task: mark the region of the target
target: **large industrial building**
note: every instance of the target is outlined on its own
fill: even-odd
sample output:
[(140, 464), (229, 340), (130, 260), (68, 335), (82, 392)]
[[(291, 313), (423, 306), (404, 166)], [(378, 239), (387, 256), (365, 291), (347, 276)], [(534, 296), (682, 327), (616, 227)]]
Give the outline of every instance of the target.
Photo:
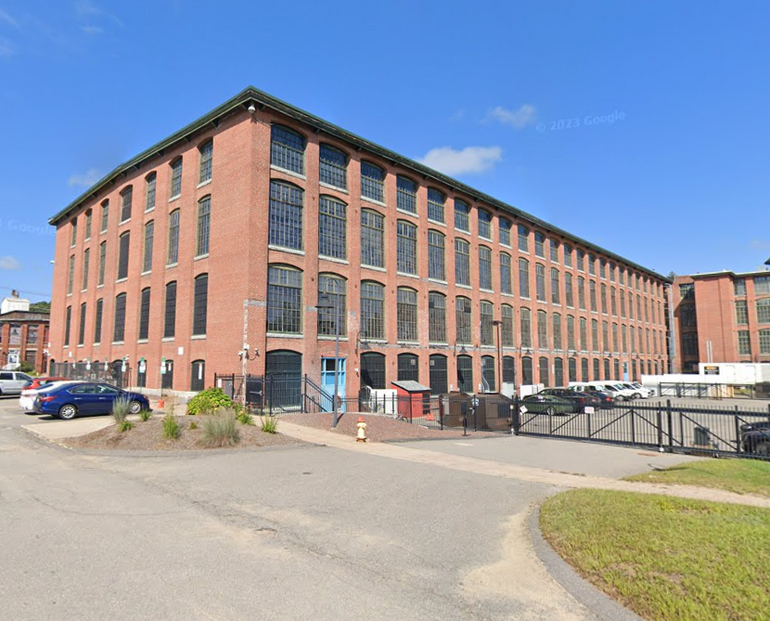
[[(435, 392), (500, 390), (500, 383), (562, 385), (572, 380), (633, 378), (668, 371), (665, 310), (669, 282), (665, 277), (472, 188), (250, 87), (224, 104), (116, 169), (49, 220), (57, 227), (50, 352), (56, 362), (128, 363), (132, 385), (194, 391), (212, 383), (214, 373), (278, 374), (295, 379), (303, 375), (328, 388), (337, 365), (342, 393), (354, 397), (361, 387), (386, 388), (395, 380), (418, 380)], [(334, 354), (337, 334), (341, 338), (339, 359)]]

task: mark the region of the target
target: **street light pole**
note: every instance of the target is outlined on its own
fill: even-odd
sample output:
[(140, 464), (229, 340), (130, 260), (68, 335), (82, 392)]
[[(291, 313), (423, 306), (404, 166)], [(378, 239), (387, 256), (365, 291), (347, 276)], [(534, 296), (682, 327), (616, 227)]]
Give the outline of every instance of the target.
[[(339, 354), (340, 332), (340, 311), (339, 294), (334, 302), (335, 314), (335, 354), (333, 406), (333, 428), (336, 428), (338, 424), (339, 412), (338, 404), (339, 384)], [(332, 299), (330, 293), (323, 293), (319, 295), (319, 301), (318, 308), (329, 310), (332, 308)]]

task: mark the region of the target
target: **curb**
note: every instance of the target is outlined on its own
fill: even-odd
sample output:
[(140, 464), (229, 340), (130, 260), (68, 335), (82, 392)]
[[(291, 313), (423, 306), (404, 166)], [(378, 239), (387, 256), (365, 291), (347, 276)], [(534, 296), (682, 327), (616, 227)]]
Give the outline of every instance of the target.
[(576, 573), (569, 564), (558, 555), (543, 537), (539, 525), (540, 501), (533, 508), (527, 519), (527, 523), (530, 533), (532, 544), (536, 555), (543, 564), (550, 575), (573, 597), (590, 611), (599, 621), (644, 621), (641, 617), (630, 611), (595, 587)]

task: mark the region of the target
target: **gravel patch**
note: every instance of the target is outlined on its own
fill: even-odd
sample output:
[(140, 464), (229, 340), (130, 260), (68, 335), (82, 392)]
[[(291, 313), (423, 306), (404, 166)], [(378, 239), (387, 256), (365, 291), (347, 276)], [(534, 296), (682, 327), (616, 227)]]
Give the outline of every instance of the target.
[[(367, 426), (366, 432), (369, 442), (393, 442), (415, 440), (464, 438), (462, 429), (434, 429), (425, 427), (389, 417), (374, 415), (363, 415)], [(322, 430), (326, 430), (343, 435), (356, 436), (357, 428), (358, 413), (350, 413), (342, 415), (339, 419), (337, 429), (332, 429), (333, 418), (331, 413), (316, 413), (314, 414), (298, 414), (280, 415), (279, 420), (279, 430), (281, 420)], [(499, 433), (469, 431), (468, 436), (477, 439), (483, 437), (500, 437)]]

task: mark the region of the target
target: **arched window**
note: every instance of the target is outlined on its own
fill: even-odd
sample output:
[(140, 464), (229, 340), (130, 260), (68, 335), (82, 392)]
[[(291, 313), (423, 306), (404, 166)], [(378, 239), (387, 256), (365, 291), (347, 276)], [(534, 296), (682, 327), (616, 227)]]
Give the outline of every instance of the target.
[(384, 216), (378, 212), (371, 210), (367, 210), (361, 209), (361, 216), (360, 242), (361, 250), (361, 265), (384, 268)]
[(367, 198), (382, 203), (384, 202), (384, 189), (385, 171), (377, 165), (366, 161), (361, 161), (361, 194), (362, 198)]
[(479, 305), (480, 313), (481, 345), (494, 345), (493, 326), (493, 304), (488, 301), (481, 301)]
[(446, 326), (446, 296), (438, 292), (429, 292), (429, 341), (432, 343), (447, 343)]
[(459, 344), (472, 344), (471, 301), (466, 297), (460, 296), (456, 298), (456, 342)]
[[(324, 336), (346, 335), (347, 316), (346, 301), (346, 282), (344, 278), (335, 274), (319, 274), (318, 279), (318, 334)], [(339, 326), (336, 322), (339, 317)]]
[(384, 286), (378, 282), (370, 281), (365, 281), (361, 283), (361, 307), (360, 311), (361, 319), (361, 339), (385, 339), (384, 316)]
[(400, 219), (397, 223), (397, 272), (413, 275), (417, 275), (417, 227), (409, 222)]
[(417, 355), (409, 353), (403, 353), (398, 355), (397, 362), (397, 375), (398, 381), (419, 381), (419, 360)]
[(481, 289), (490, 290), (492, 289), (492, 253), (491, 249), (485, 246), (479, 246), (479, 286)]
[(170, 190), (170, 198), (175, 198), (181, 194), (183, 161), (182, 157), (179, 157), (170, 164), (171, 169)]
[(478, 233), (479, 237), (490, 240), (492, 239), (492, 215), (487, 211), (479, 208), (478, 213)]
[(432, 354), (430, 357), (430, 383), (431, 393), (435, 395), (442, 394), (446, 394), (448, 391), (447, 368), (447, 357), (440, 354)]
[(473, 380), (473, 361), (471, 356), (463, 355), (459, 355), (457, 358), (457, 375), (458, 391), (468, 394), (473, 394), (475, 391)]
[(194, 392), (201, 392), (205, 387), (205, 360), (196, 360), (191, 363), (190, 390)]
[(149, 335), (151, 299), (151, 290), (149, 286), (141, 290), (139, 321), (138, 340), (147, 340)]
[(302, 228), (303, 224), (303, 190), (296, 186), (272, 179), (270, 187), (269, 222), (269, 244), (280, 247), (301, 250), (303, 246)]
[(455, 228), (461, 231), (470, 232), (469, 220), (470, 206), (460, 199), (455, 199), (454, 210), (454, 218)]
[(538, 326), (537, 324), (538, 336), (538, 349), (549, 349), (548, 336), (548, 323), (546, 310), (538, 310), (537, 313)]
[(176, 209), (169, 214), (168, 246), (167, 251), (167, 264), (168, 266), (177, 264), (178, 260), (179, 239), (180, 221), (180, 210)]
[(587, 358), (581, 358), (581, 381), (586, 382), (590, 381), (589, 374), (589, 363)]
[(177, 285), (176, 281), (171, 281), (165, 285), (165, 301), (164, 324), (164, 338), (173, 338), (175, 334), (176, 301), (177, 297)]
[(198, 336), (202, 336), (206, 334), (207, 326), (207, 311), (208, 289), (208, 274), (204, 273), (196, 277), (194, 283), (193, 329), (192, 334)]
[(456, 284), (470, 286), (470, 244), (466, 241), (457, 237), (455, 240), (455, 280)]
[(320, 182), (342, 189), (347, 189), (347, 168), (348, 158), (345, 153), (338, 149), (327, 144), (321, 143), (319, 151), (319, 168)]
[(199, 156), (200, 160), (199, 171), (199, 184), (207, 182), (211, 180), (212, 176), (213, 148), (213, 140), (210, 139), (199, 147)]
[(577, 362), (575, 358), (568, 358), (568, 367), (569, 381), (572, 382), (577, 381)]
[(271, 128), (271, 165), (300, 174), (304, 174), (304, 160), (305, 140), (298, 132), (281, 125), (274, 124)]
[(512, 226), (510, 221), (504, 218), (499, 218), (498, 222), (499, 228), (499, 242), (503, 245), (509, 247), (511, 246), (511, 228)]
[(210, 223), (211, 195), (200, 198), (198, 205), (197, 224), (196, 247), (196, 257), (207, 255), (209, 253), (210, 239)]
[(514, 308), (506, 303), (501, 306), (501, 342), (503, 347), (514, 347)]
[(265, 380), (271, 384), (264, 389), (273, 408), (289, 408), (294, 409), (302, 405), (302, 354), (288, 350), (267, 351), (265, 363)]
[(149, 273), (152, 269), (152, 264), (154, 240), (154, 221), (151, 220), (145, 224), (144, 231), (144, 245), (143, 250), (142, 273)]
[(556, 387), (560, 387), (564, 385), (564, 378), (563, 359), (557, 356), (554, 360), (554, 384)]
[(539, 371), (539, 383), (540, 383), (547, 387), (550, 386), (549, 367), (549, 361), (547, 357), (539, 357), (538, 363)]
[(409, 178), (399, 175), (397, 178), (397, 209), (399, 209), (411, 213), (417, 213), (416, 203), (417, 184)]
[(132, 186), (130, 185), (120, 191), (121, 201), (121, 212), (120, 223), (125, 222), (131, 218), (132, 206)]
[(428, 219), (436, 222), (445, 223), (445, 198), (444, 194), (437, 190), (429, 187), (428, 192)]
[(399, 287), (397, 291), (397, 337), (399, 341), (412, 341), (414, 342), (418, 340), (418, 316), (417, 293), (414, 289)]
[(114, 320), (113, 342), (123, 342), (125, 333), (126, 301), (126, 293), (120, 293), (115, 297)]
[(126, 279), (128, 275), (129, 253), (130, 247), (130, 232), (127, 231), (120, 236), (119, 241), (118, 267), (117, 274), (117, 279), (119, 280)]
[(515, 358), (511, 356), (504, 356), (502, 363), (502, 382), (505, 384), (515, 384)]
[(531, 310), (523, 306), (520, 310), (520, 319), (521, 337), (520, 342), (522, 348), (532, 348), (531, 318)]
[(522, 384), (527, 385), (533, 385), (533, 359), (529, 356), (522, 356)]
[(343, 202), (329, 196), (322, 195), (319, 200), (319, 255), (343, 260), (347, 258), (346, 223), (346, 215), (347, 205)]
[(482, 382), (484, 391), (487, 392), (496, 392), (497, 388), (496, 383), (496, 375), (495, 371), (496, 365), (495, 360), (493, 356), (482, 356), (481, 361)]
[(432, 230), (428, 230), (428, 265), (429, 269), (428, 278), (441, 281), (446, 281), (445, 264), (445, 236), (438, 231)]
[(382, 389), (386, 388), (386, 372), (385, 357), (383, 354), (375, 352), (366, 352), (361, 354), (360, 361), (361, 366), (360, 370), (361, 386), (365, 386), (374, 389)]
[(302, 272), (295, 268), (284, 265), (269, 265), (268, 270), (267, 316), (267, 331), (271, 333), (302, 334), (303, 330), (302, 319)]

